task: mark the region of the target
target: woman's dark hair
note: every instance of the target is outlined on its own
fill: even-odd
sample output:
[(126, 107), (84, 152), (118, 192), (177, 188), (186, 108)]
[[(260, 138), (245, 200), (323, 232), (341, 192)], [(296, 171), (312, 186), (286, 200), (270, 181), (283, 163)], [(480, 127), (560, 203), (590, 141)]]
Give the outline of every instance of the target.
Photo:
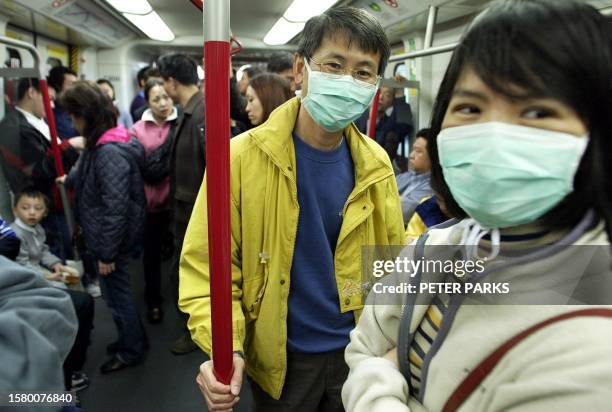
[(382, 76), (390, 55), (390, 45), (381, 25), (374, 17), (364, 10), (352, 7), (342, 7), (330, 8), (322, 14), (311, 18), (307, 21), (299, 42), (297, 53), (306, 58), (312, 58), (325, 38), (332, 38), (337, 35), (346, 35), (349, 42), (355, 41), (359, 49), (369, 53), (380, 53), (380, 58), (378, 74)]
[(108, 97), (95, 83), (87, 81), (76, 81), (65, 92), (61, 98), (61, 104), (69, 114), (84, 119), (85, 125), (83, 135), (87, 140), (87, 147), (90, 148), (94, 147), (100, 137), (109, 129), (116, 127), (117, 123), (116, 109)]
[(149, 94), (152, 88), (156, 86), (161, 86), (162, 88), (164, 87), (164, 83), (161, 79), (156, 77), (152, 77), (147, 80), (144, 87), (144, 94), (146, 102), (148, 103), (149, 98)]
[(262, 123), (266, 121), (273, 110), (291, 98), (292, 96), (289, 83), (285, 78), (279, 75), (271, 73), (262, 73), (250, 79), (249, 86), (253, 88), (257, 96), (261, 103), (263, 110), (263, 116)]
[(106, 84), (111, 88), (113, 92), (113, 96), (116, 97), (115, 89), (113, 85), (109, 80), (101, 78), (96, 81), (96, 84), (100, 85), (105, 84)]
[(455, 201), (444, 179), (439, 159), (436, 139), (439, 133), (457, 81), (466, 69), (472, 69), (481, 80), (494, 91), (512, 99), (543, 97), (557, 99), (575, 110), (590, 132), (590, 139), (574, 180), (574, 190), (559, 204), (543, 216), (542, 222), (550, 228), (572, 228), (592, 207), (605, 220), (609, 236), (612, 222), (611, 180), (612, 152), (611, 138), (612, 124), (612, 84), (610, 74), (612, 67), (612, 50), (607, 19), (591, 6), (572, 0), (503, 0), (494, 4), (474, 20), (453, 55), (439, 90), (432, 114), (430, 139), (428, 149), (432, 164), (432, 189), (444, 197), (449, 213), (461, 219), (467, 215)]

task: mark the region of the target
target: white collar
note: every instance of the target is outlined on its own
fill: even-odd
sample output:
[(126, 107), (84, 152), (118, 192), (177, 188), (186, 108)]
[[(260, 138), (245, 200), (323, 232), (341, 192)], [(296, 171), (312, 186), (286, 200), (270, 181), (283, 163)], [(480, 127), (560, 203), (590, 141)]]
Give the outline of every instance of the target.
[[(149, 108), (145, 110), (145, 111), (142, 115), (141, 119), (144, 121), (151, 121), (155, 123), (157, 123), (157, 122), (150, 108)], [(173, 107), (172, 113), (166, 117), (165, 122), (168, 122), (174, 120), (178, 117), (178, 113), (176, 107)]]
[(35, 128), (49, 141), (51, 141), (50, 131), (48, 126), (44, 119), (40, 118), (25, 110), (17, 106), (15, 108), (24, 115), (29, 124)]
[(24, 230), (35, 234), (37, 233), (37, 229), (36, 231), (38, 225), (33, 227), (29, 225), (24, 222), (18, 217), (16, 217), (15, 220), (15, 224)]

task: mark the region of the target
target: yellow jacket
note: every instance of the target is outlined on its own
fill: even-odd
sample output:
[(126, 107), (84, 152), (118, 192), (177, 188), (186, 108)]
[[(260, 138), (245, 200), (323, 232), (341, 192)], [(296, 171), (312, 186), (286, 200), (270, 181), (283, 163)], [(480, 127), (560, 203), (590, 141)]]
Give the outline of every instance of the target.
[[(295, 97), (275, 110), (266, 123), (231, 140), (231, 230), (233, 333), (233, 351), (243, 350), (245, 354), (247, 373), (268, 393), (276, 399), (280, 398), (286, 372), (287, 317), (291, 267), (299, 214), (296, 180), (296, 164), (292, 133), (301, 101)], [(362, 309), (360, 256), (362, 245), (404, 244), (404, 231), (400, 201), (392, 167), (385, 151), (371, 139), (362, 135), (352, 123), (344, 131), (354, 163), (355, 185), (343, 209), (343, 220), (334, 258), (341, 312), (354, 311), (357, 319)], [(180, 265), (179, 305), (182, 310), (190, 315), (188, 325), (194, 340), (205, 352), (211, 354), (210, 297), (206, 185), (204, 181), (197, 198), (184, 241)]]

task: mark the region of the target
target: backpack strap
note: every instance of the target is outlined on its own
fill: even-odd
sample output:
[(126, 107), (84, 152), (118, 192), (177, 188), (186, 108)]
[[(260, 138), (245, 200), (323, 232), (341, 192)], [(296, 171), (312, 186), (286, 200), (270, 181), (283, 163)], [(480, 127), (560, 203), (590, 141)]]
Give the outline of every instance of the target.
[[(398, 348), (398, 362), (399, 368), (410, 388), (411, 393), (413, 390), (410, 384), (410, 365), (408, 355), (413, 337), (409, 330), (413, 312), (413, 308), (416, 300), (416, 295), (409, 295), (406, 300), (400, 320), (400, 324), (397, 348)], [(418, 238), (415, 247), (414, 256), (414, 260), (418, 260), (425, 255), (424, 251), (426, 242), (429, 236), (427, 232)], [(421, 267), (419, 266), (417, 273), (413, 279), (416, 285), (421, 284)]]
[(469, 374), (454, 391), (445, 404), (441, 412), (455, 412), (491, 372), (502, 358), (515, 346), (526, 338), (549, 325), (573, 318), (582, 317), (605, 317), (612, 318), (612, 309), (600, 308), (592, 308), (573, 311), (550, 318), (534, 325), (517, 334), (502, 344), (476, 367)]

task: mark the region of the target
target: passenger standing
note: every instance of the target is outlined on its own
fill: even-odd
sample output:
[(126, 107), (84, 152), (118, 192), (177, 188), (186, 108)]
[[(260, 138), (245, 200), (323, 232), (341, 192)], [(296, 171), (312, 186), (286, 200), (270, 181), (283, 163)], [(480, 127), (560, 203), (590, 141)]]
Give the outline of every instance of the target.
[[(158, 61), (159, 70), (164, 82), (165, 89), (169, 96), (183, 108), (183, 114), (177, 123), (170, 163), (170, 207), (172, 218), (172, 228), (176, 243), (175, 252), (175, 262), (171, 275), (173, 286), (173, 300), (178, 306), (178, 270), (180, 254), (191, 213), (203, 178), (205, 169), (204, 96), (198, 85), (197, 62), (186, 54), (172, 53), (160, 57)], [(197, 346), (193, 342), (187, 328), (187, 316), (179, 311), (184, 331), (175, 341), (170, 350), (176, 354), (184, 354), (196, 350)]]
[(136, 111), (140, 109), (146, 105), (146, 100), (144, 97), (144, 87), (147, 80), (145, 74), (152, 66), (145, 66), (140, 69), (137, 73), (137, 77), (138, 91), (136, 95), (133, 99), (130, 105), (130, 113), (134, 122), (140, 120), (140, 116), (137, 116)]
[[(144, 76), (143, 78), (145, 86), (149, 79), (153, 78), (157, 78), (161, 79), (160, 73), (156, 67), (150, 67), (144, 72)], [(148, 108), (145, 100), (145, 104), (134, 110), (132, 114), (132, 118), (134, 122), (141, 120), (142, 115)]]
[(61, 102), (73, 119), (78, 130), (87, 140), (87, 146), (78, 165), (65, 180), (66, 185), (76, 189), (75, 214), (83, 229), (85, 244), (96, 260), (102, 294), (109, 308), (118, 331), (119, 341), (108, 346), (116, 354), (101, 367), (101, 373), (110, 373), (141, 362), (144, 358), (146, 339), (143, 327), (132, 295), (129, 268), (130, 258), (141, 249), (146, 212), (146, 201), (140, 169), (144, 161), (144, 149), (135, 139), (131, 139), (127, 130), (122, 126), (116, 126), (116, 115), (112, 103), (95, 84), (82, 81), (76, 83), (64, 93)]
[[(404, 96), (399, 97), (395, 97), (395, 89), (391, 87), (381, 87), (380, 92), (378, 110), (376, 118), (375, 139), (387, 152), (392, 162), (396, 174), (405, 169), (405, 159), (398, 157), (398, 147), (404, 141), (408, 140), (413, 131), (412, 116), (410, 106), (405, 100)], [(369, 111), (366, 111), (355, 123), (362, 132), (368, 133)]]
[[(159, 323), (163, 318), (161, 288), (161, 262), (162, 246), (165, 240), (165, 235), (170, 231), (170, 213), (168, 201), (169, 195), (169, 178), (167, 172), (161, 182), (149, 183), (145, 182), (145, 192), (147, 199), (147, 217), (145, 233), (143, 261), (145, 280), (145, 298), (148, 309), (148, 320), (152, 323)], [(161, 79), (152, 78), (145, 83), (144, 94), (148, 108), (143, 114), (142, 119), (133, 126), (130, 132), (143, 146), (145, 150), (145, 157), (148, 157), (170, 137), (171, 127), (177, 122), (177, 110), (164, 88), (164, 83)]]
[(255, 126), (259, 125), (266, 122), (271, 112), (292, 97), (288, 82), (282, 77), (278, 75), (269, 73), (263, 73), (256, 76), (251, 80), (246, 93), (247, 104), (246, 109), (250, 122)]
[[(342, 393), (345, 407), (352, 411), (549, 411), (606, 410), (612, 402), (612, 363), (601, 361), (612, 359), (612, 319), (603, 316), (612, 312), (612, 280), (610, 240), (612, 221), (610, 142), (612, 96), (610, 80), (611, 58), (609, 21), (592, 6), (573, 0), (510, 0), (495, 3), (473, 21), (452, 56), (434, 106), (431, 129), (432, 185), (443, 197), (448, 211), (458, 219), (444, 228), (430, 230), (414, 253), (407, 248), (405, 257), (430, 269), (406, 274), (417, 292), (395, 298), (372, 292), (345, 354), (351, 371)], [(419, 293), (435, 284), (460, 293)], [(461, 273), (471, 263), (481, 268)], [(574, 318), (587, 304), (591, 311)], [(390, 284), (405, 280), (390, 276)]]
[[(404, 244), (404, 232), (398, 192), (391, 164), (384, 150), (371, 139), (359, 133), (353, 122), (370, 105), (389, 56), (389, 43), (380, 24), (367, 11), (339, 6), (307, 21), (294, 65), (296, 82), (303, 85), (303, 97), (290, 100), (273, 112), (266, 123), (233, 139), (231, 149), (232, 288), (234, 369), (231, 385), (223, 385), (213, 376), (211, 360), (201, 365), (198, 382), (210, 408), (229, 409), (236, 405), (246, 364), (257, 410), (341, 411), (340, 390), (349, 370), (344, 360), (344, 349), (363, 307), (360, 268), (361, 247), (365, 245)], [(211, 351), (207, 202), (205, 181), (198, 196), (186, 236), (181, 259), (180, 307), (190, 315), (189, 326), (194, 339), (205, 352)]]
[(261, 69), (250, 65), (246, 65), (240, 73), (240, 79), (238, 79), (239, 90), (242, 95), (245, 95), (250, 80), (257, 75), (262, 73)]
[(285, 78), (289, 83), (290, 89), (292, 96), (296, 89), (296, 85), (293, 70), (293, 62), (294, 56), (289, 52), (282, 51), (280, 52), (276, 52), (271, 55), (268, 61), (267, 68), (268, 72), (274, 73), (279, 75)]
[(118, 106), (118, 103), (115, 99), (115, 91), (114, 87), (110, 81), (106, 79), (98, 79), (96, 83), (109, 98), (112, 102), (118, 113), (118, 119), (117, 124), (123, 126), (127, 129), (130, 129), (132, 127), (133, 123), (131, 115), (126, 111)]
[(248, 115), (246, 112), (246, 99), (239, 91), (235, 76), (230, 77), (229, 89), (230, 101), (230, 120), (231, 136), (234, 137), (252, 127), (249, 120)]
[(47, 80), (49, 85), (56, 91), (55, 106), (53, 110), (54, 114), (56, 128), (58, 136), (62, 139), (68, 139), (79, 135), (79, 134), (72, 122), (70, 116), (61, 103), (61, 98), (66, 89), (74, 82), (77, 80), (76, 72), (69, 68), (62, 66), (56, 66), (50, 70)]

